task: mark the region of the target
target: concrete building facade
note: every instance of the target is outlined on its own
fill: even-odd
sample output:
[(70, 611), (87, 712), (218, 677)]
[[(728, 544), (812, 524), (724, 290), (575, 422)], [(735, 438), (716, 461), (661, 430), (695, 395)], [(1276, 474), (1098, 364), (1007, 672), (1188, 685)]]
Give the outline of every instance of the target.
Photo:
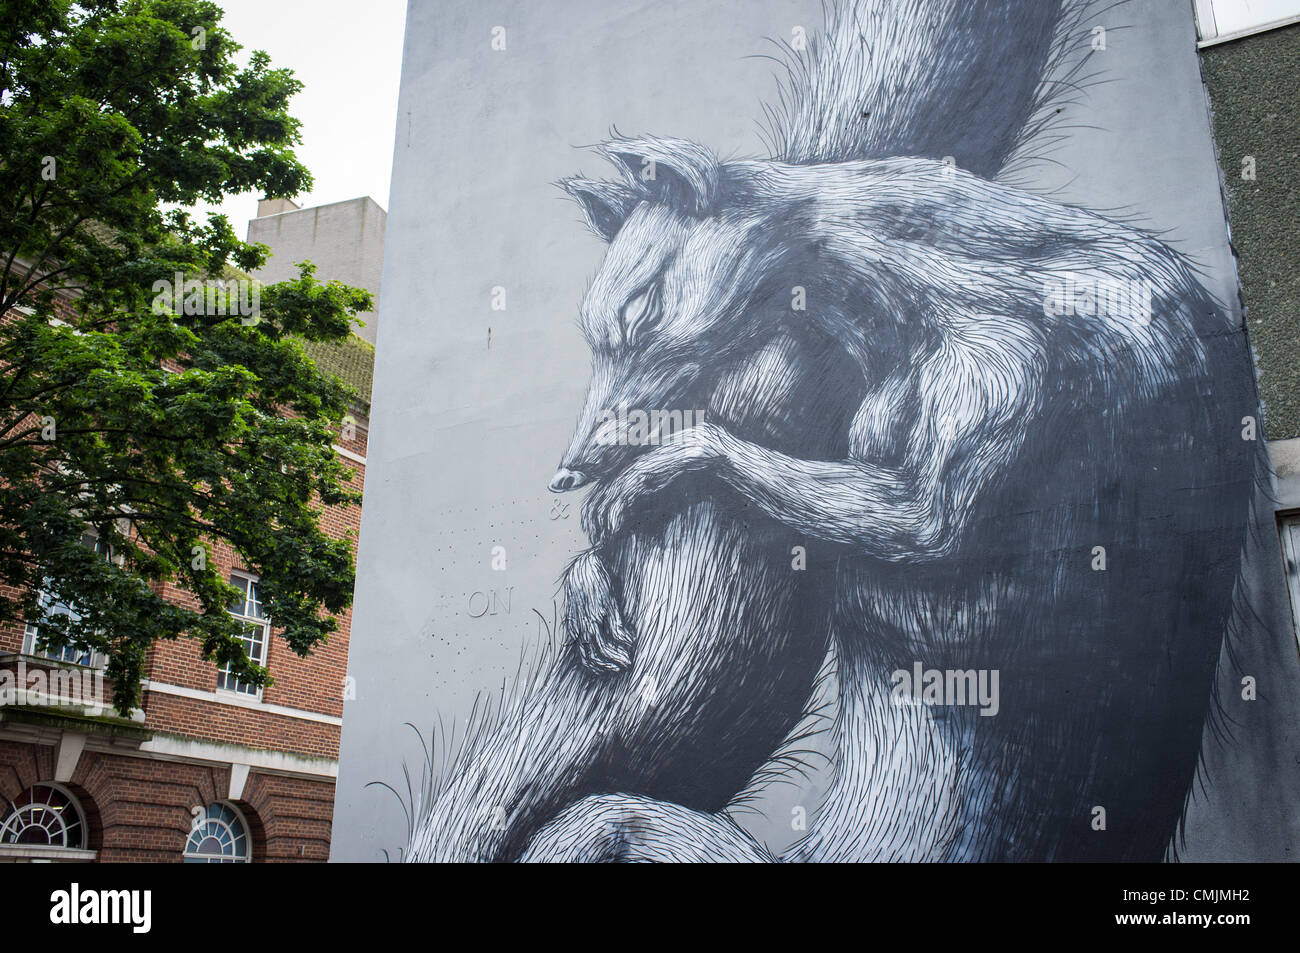
[(356, 333), (373, 345), (377, 335), (378, 305), (381, 291), (387, 212), (371, 198), (367, 196), (320, 206), (301, 208), (289, 199), (259, 200), (257, 217), (249, 221), (246, 241), (263, 243), (271, 248), (267, 263), (253, 275), (268, 284), (296, 277), (300, 261), (310, 261), (316, 265), (318, 277), (368, 289), (376, 301), (376, 311), (359, 316), (364, 325), (353, 327)]

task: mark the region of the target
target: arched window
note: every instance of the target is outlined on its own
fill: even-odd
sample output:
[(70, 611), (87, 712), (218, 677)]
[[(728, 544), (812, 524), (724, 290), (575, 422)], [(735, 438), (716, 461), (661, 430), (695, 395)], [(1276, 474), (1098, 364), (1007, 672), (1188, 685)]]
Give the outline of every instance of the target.
[(251, 844), (247, 825), (240, 813), (230, 804), (218, 802), (210, 805), (196, 818), (186, 845), (183, 860), (187, 863), (248, 863), (251, 859)]
[(87, 847), (87, 826), (83, 812), (75, 797), (59, 784), (37, 784), (24, 791), (9, 806), (9, 810), (0, 823), (0, 845), (17, 845), (64, 848), (83, 850)]

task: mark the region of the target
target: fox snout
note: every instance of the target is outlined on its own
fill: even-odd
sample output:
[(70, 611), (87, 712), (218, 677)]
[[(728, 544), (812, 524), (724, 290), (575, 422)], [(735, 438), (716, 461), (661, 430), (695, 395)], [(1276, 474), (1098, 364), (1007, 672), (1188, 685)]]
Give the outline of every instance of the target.
[(561, 493), (580, 488), (590, 482), (591, 478), (586, 474), (580, 471), (572, 470), (562, 466), (556, 472), (548, 484), (550, 491), (556, 493)]
[(576, 430), (570, 444), (548, 486), (552, 492), (559, 493), (575, 490), (592, 483), (605, 479), (621, 470), (642, 448), (619, 439), (618, 425), (601, 412), (588, 410)]
[(572, 438), (549, 485), (551, 492), (562, 493), (605, 479), (617, 473), (650, 445), (681, 428), (703, 420), (703, 410), (645, 410), (650, 408), (680, 405), (691, 381), (698, 374), (699, 365), (687, 362), (667, 369), (598, 366)]
[(617, 462), (609, 451), (615, 449), (599, 445), (590, 429), (580, 427), (548, 485), (550, 492), (560, 493), (576, 490), (600, 479), (606, 474), (617, 468)]
[(547, 486), (551, 492), (558, 493), (573, 491), (603, 479), (618, 470), (626, 461), (626, 449), (615, 446), (605, 446), (597, 443), (591, 434), (583, 434), (579, 431), (582, 436), (575, 435), (574, 440)]
[(615, 432), (603, 409), (609, 405), (611, 390), (608, 383), (597, 377), (590, 388), (581, 416), (558, 468), (548, 485), (551, 492), (560, 493), (572, 491), (596, 481), (617, 470), (622, 456), (615, 437)]

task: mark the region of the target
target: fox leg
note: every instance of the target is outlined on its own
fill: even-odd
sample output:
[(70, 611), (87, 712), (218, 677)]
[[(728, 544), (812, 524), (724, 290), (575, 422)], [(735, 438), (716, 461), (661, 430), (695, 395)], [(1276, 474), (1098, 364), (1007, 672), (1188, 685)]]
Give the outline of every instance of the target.
[(606, 568), (596, 550), (588, 550), (577, 557), (566, 570), (562, 584), (564, 606), (562, 624), (568, 640), (574, 644), (584, 665), (596, 673), (618, 673), (630, 667), (632, 662), (631, 653), (634, 637), (621, 612)]
[[(1029, 421), (1036, 414), (1042, 364), (1033, 331), (1006, 318), (997, 322), (997, 335), (953, 331), (932, 354), (869, 397), (857, 411), (849, 437), (850, 457), (842, 460), (804, 460), (743, 439), (711, 422), (677, 432), (668, 443), (644, 454), (589, 496), (583, 508), (584, 526), (592, 540), (602, 540), (622, 527), (630, 511), (683, 474), (703, 471), (721, 480), (773, 519), (818, 539), (849, 545), (859, 551), (890, 560), (939, 558), (952, 551), (962, 536), (972, 505), (994, 476), (1005, 469), (1020, 450)], [(872, 461), (886, 445), (903, 446), (901, 465), (885, 466)], [(888, 432), (892, 421), (908, 421), (905, 433)]]
[(692, 504), (649, 534), (626, 533), (599, 553), (618, 585), (622, 615), (636, 627), (637, 646), (626, 672), (594, 675), (572, 644), (565, 644), (536, 682), (529, 683), (452, 758), (448, 772), (419, 807), (406, 857), (415, 861), (504, 861), (519, 858), (539, 831), (570, 806), (594, 794), (642, 794), (710, 816), (725, 807), (798, 724), (827, 649), (830, 628), (816, 601), (826, 579), (815, 569), (793, 573), (776, 542), (778, 529), (765, 521), (748, 525), (706, 500)]
[(598, 541), (621, 530), (631, 511), (686, 472), (708, 470), (772, 518), (816, 538), (849, 545), (880, 556), (897, 558), (909, 555), (939, 554), (954, 534), (946, 527), (927, 490), (901, 472), (855, 460), (831, 461), (803, 460), (741, 440), (710, 425), (682, 433), (683, 443), (658, 448), (639, 458), (610, 482), (594, 491), (584, 505), (583, 519), (588, 535)]
[(715, 863), (776, 862), (776, 858), (724, 813), (707, 814), (671, 803), (633, 795), (613, 794), (584, 797), (556, 816), (538, 832), (521, 858), (522, 862), (648, 862)]
[[(792, 457), (720, 432), (692, 437), (696, 443), (684, 452), (673, 446), (664, 446), (642, 456), (615, 479), (592, 494), (584, 506), (584, 523), (591, 538), (601, 540), (620, 530), (630, 510), (686, 472), (707, 469), (772, 518), (811, 537), (843, 544), (884, 559), (933, 558), (946, 554), (958, 541), (964, 512), (944, 499), (939, 486), (902, 469), (888, 468), (853, 459), (838, 461), (810, 461)], [(708, 457), (701, 449), (708, 445)]]

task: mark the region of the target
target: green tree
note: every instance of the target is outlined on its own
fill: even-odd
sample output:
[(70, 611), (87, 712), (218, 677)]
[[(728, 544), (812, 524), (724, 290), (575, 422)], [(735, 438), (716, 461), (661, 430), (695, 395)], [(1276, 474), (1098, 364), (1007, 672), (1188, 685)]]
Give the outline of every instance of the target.
[[(260, 314), (231, 313), (213, 290), (168, 297), (169, 283), (236, 276), (264, 262), (266, 246), (243, 244), (222, 215), (197, 224), (183, 209), (245, 191), (286, 198), (310, 187), (311, 178), (292, 152), (300, 133), (287, 105), (301, 84), (256, 51), (242, 68), (216, 3), (193, 0), (6, 0), (0, 7), (0, 389), (0, 575), (26, 595), (0, 598), (0, 619), (41, 621), (38, 592), (73, 612), (43, 617), (41, 640), (105, 653), (119, 711), (136, 705), (146, 652), (156, 640), (188, 637), (246, 682), (267, 684), (267, 672), (248, 661), (237, 622), (225, 611), (236, 591), (216, 572), (213, 544), (229, 545), (258, 576), (266, 610), (293, 650), (304, 655), (337, 627), (333, 614), (350, 605), (354, 570), (348, 541), (331, 539), (320, 527), (321, 508), (357, 500), (332, 446), (353, 394), (339, 379), (322, 375), (303, 351), (302, 341), (343, 341), (355, 313), (372, 308), (369, 293), (333, 282), (322, 284), (305, 263), (298, 279), (260, 288)], [(109, 561), (81, 542), (88, 531), (114, 554)], [(177, 603), (159, 595), (166, 582), (194, 596)], [(55, 311), (56, 295), (72, 293), (72, 312)]]

